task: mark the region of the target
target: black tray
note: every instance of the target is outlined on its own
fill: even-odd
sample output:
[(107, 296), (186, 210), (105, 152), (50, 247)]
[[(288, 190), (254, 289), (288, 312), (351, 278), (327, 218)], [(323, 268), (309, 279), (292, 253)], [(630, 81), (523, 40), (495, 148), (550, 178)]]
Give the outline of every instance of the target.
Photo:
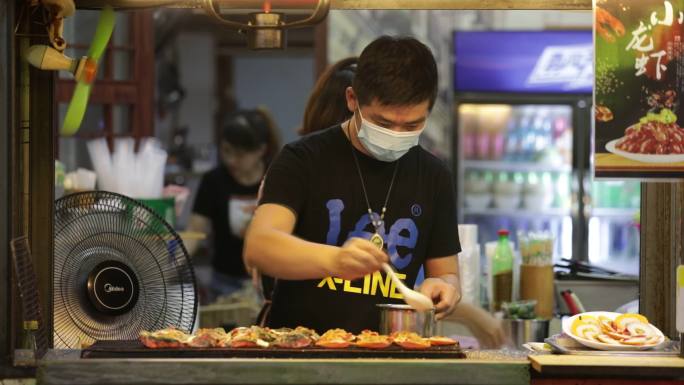
[(138, 340), (102, 340), (83, 350), (81, 354), (81, 358), (332, 358), (365, 358), (434, 359), (457, 359), (466, 357), (464, 353), (459, 346), (450, 346), (434, 347), (424, 350), (407, 350), (395, 345), (381, 350), (366, 349), (354, 347), (342, 349), (327, 349), (315, 347), (298, 349), (270, 348), (171, 348), (150, 349), (146, 347)]

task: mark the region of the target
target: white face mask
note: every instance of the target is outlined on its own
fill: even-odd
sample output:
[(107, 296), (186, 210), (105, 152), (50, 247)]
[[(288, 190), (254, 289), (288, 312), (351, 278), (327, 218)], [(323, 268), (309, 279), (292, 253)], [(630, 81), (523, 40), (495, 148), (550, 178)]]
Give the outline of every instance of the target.
[(407, 132), (397, 132), (374, 124), (364, 119), (359, 108), (358, 111), (361, 122), (360, 128), (358, 128), (358, 138), (363, 145), (370, 153), (374, 157), (379, 160), (389, 162), (395, 161), (407, 153), (410, 149), (418, 144), (420, 134), (424, 131), (427, 123), (419, 130)]

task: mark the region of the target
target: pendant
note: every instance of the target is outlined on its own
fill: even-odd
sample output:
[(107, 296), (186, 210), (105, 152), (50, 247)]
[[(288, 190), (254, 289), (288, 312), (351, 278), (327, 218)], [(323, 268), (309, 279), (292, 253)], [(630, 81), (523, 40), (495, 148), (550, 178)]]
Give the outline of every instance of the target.
[(370, 241), (372, 243), (377, 247), (380, 249), (383, 249), (384, 243), (384, 242), (381, 236), (376, 232), (376, 233), (371, 236)]
[(373, 212), (371, 212), (369, 216), (371, 223), (376, 230), (381, 228), (384, 224), (383, 217)]

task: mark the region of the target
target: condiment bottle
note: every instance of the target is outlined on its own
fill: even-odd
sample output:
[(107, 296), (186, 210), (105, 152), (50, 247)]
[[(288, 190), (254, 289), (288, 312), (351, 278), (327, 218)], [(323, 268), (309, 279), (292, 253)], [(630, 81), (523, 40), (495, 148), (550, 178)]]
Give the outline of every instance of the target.
[(512, 298), (513, 272), (513, 253), (509, 241), (509, 231), (503, 229), (498, 231), (499, 237), (492, 263), (494, 308), (495, 311), (500, 310), (502, 302), (510, 302)]

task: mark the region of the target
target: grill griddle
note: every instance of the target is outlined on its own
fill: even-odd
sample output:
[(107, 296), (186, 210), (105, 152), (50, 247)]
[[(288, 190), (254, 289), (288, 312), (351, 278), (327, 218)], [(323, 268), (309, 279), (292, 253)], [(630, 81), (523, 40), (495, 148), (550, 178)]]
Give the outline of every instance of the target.
[(432, 347), (426, 350), (407, 350), (395, 345), (381, 350), (366, 349), (354, 347), (342, 349), (327, 349), (315, 347), (298, 349), (288, 349), (271, 347), (267, 348), (168, 348), (153, 349), (147, 348), (139, 340), (105, 340), (97, 342), (90, 347), (83, 350), (81, 354), (81, 358), (324, 358), (328, 359), (345, 358), (386, 358), (409, 359), (458, 359), (467, 357), (459, 346), (452, 346)]

